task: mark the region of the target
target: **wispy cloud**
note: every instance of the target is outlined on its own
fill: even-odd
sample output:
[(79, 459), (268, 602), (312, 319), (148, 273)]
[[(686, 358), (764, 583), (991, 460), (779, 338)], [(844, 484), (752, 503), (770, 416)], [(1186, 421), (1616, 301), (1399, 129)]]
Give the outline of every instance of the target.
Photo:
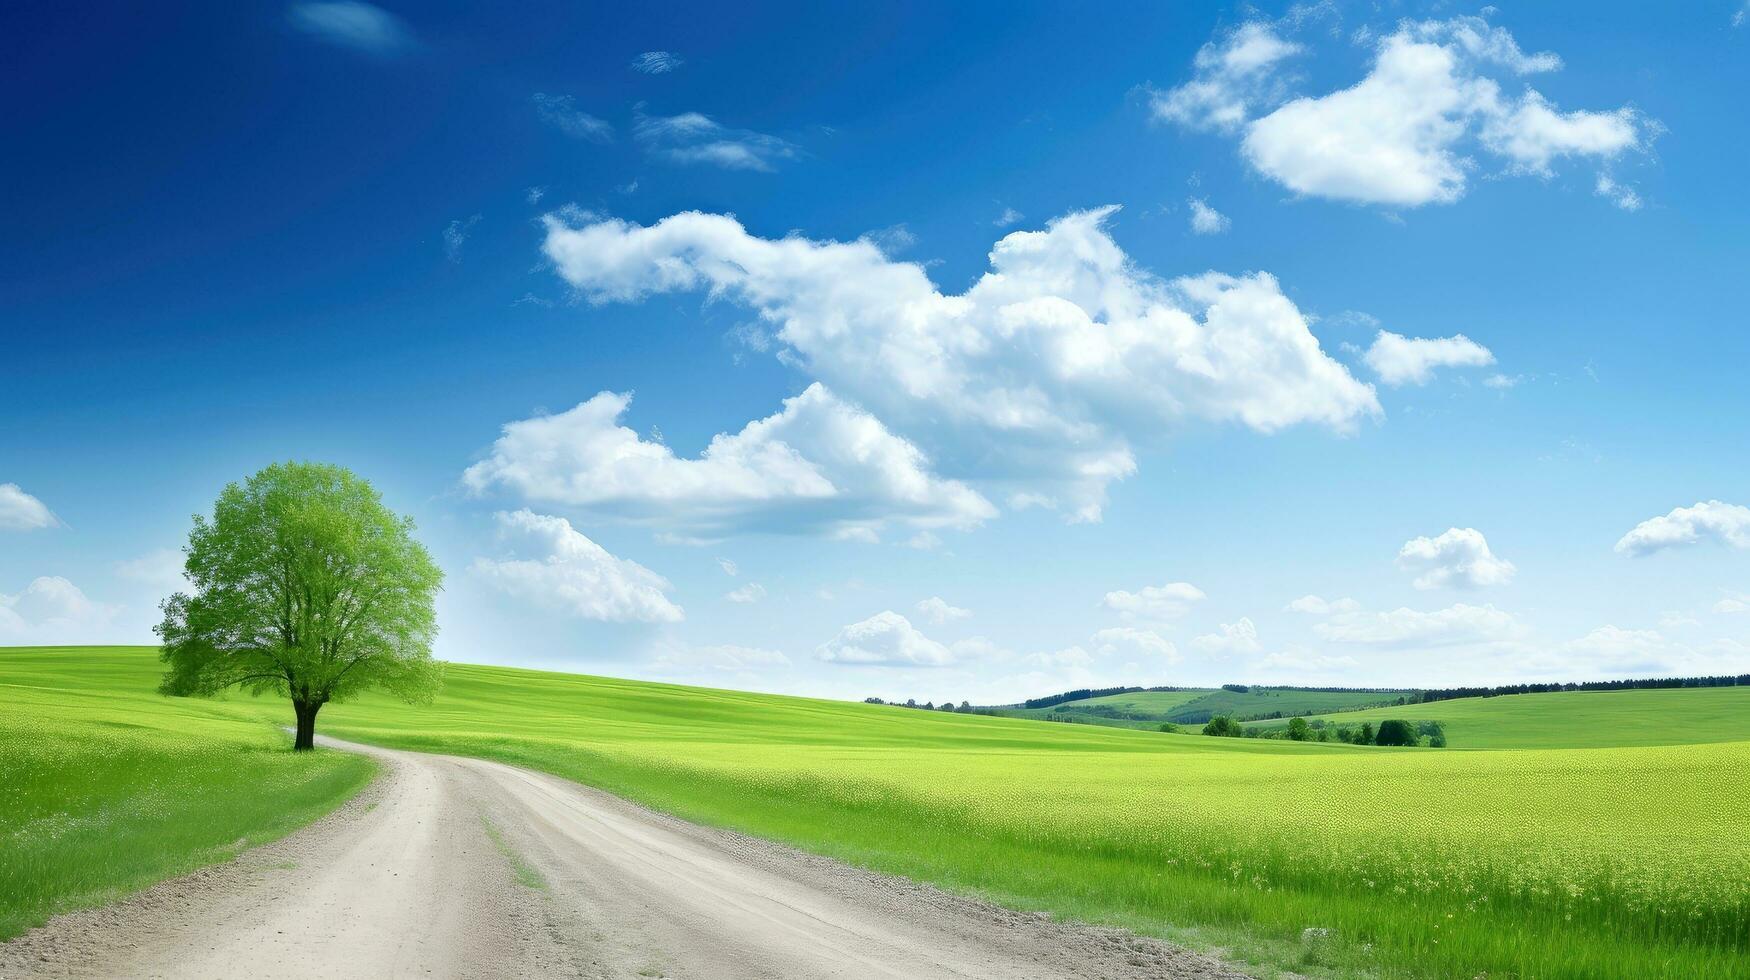
[(574, 97), (567, 95), (551, 95), (544, 93), (535, 93), (533, 101), (541, 118), (568, 136), (597, 143), (607, 143), (613, 139), (613, 127), (609, 122), (576, 108)]
[(1596, 194), (1609, 200), (1619, 208), (1626, 211), (1639, 211), (1643, 206), (1643, 200), (1634, 188), (1620, 183), (1605, 173), (1600, 173), (1596, 179), (1595, 188)]
[(17, 530), (28, 530), (58, 526), (60, 522), (43, 502), (25, 491), (15, 483), (0, 484), (0, 529)]
[(756, 583), (751, 583), (725, 594), (724, 598), (733, 603), (748, 604), (755, 603), (766, 597), (767, 591), (763, 585)]
[(466, 219), (456, 219), (451, 221), (442, 234), (446, 256), (451, 263), (461, 262), (461, 250), (472, 227), (482, 219), (481, 214), (475, 214)]
[(295, 3), (288, 9), (288, 19), (293, 26), (331, 43), (374, 54), (392, 54), (415, 46), (413, 35), (401, 19), (377, 6), (353, 0), (337, 2)]
[(1229, 218), (1207, 204), (1206, 200), (1199, 198), (1192, 198), (1187, 201), (1190, 209), (1190, 226), (1193, 232), (1200, 235), (1210, 235), (1223, 233), (1229, 229), (1231, 223)]
[(801, 152), (797, 146), (781, 138), (749, 130), (726, 127), (702, 113), (688, 112), (672, 116), (648, 116), (639, 111), (634, 122), (634, 137), (650, 154), (681, 164), (707, 164), (729, 169), (772, 171), (776, 161), (798, 158)]
[(666, 51), (648, 51), (640, 54), (629, 63), (632, 70), (647, 74), (661, 74), (673, 71), (684, 63), (683, 59), (676, 54)]

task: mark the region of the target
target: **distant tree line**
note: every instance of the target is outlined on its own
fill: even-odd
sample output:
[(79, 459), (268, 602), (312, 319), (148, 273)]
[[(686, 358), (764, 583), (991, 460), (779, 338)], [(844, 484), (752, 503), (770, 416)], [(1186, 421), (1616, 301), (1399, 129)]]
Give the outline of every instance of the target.
[[(1034, 709), (1051, 707), (1070, 702), (1121, 694), (1205, 690), (1194, 687), (1166, 685), (1148, 687), (1128, 686), (1093, 689), (1078, 689), (1038, 698), (1028, 699), (1018, 704), (993, 706), (997, 707)], [(1353, 692), (1403, 695), (1405, 689), (1397, 688), (1314, 687), (1310, 686), (1284, 685), (1263, 686), (1240, 684), (1222, 684), (1221, 689), (1236, 693), (1291, 691), (1318, 692)], [(1414, 691), (1408, 698), (1394, 703), (1414, 703)]]
[(1114, 687), (1101, 689), (1078, 689), (1044, 697), (1025, 700), (1020, 706), (1031, 709), (1052, 707), (1062, 703), (1112, 695), (1139, 692), (1145, 690), (1140, 687)]
[(908, 699), (904, 702), (888, 702), (878, 697), (866, 697), (864, 703), (916, 709), (960, 713), (974, 713), (976, 709), (968, 702), (964, 700), (957, 705), (950, 700), (945, 700), (939, 705), (929, 701), (920, 704), (913, 699)]
[(1220, 715), (1210, 719), (1202, 728), (1202, 734), (1215, 737), (1237, 737), (1317, 742), (1337, 742), (1361, 745), (1446, 747), (1447, 743), (1442, 723), (1433, 720), (1416, 722), (1394, 719), (1383, 720), (1376, 730), (1370, 721), (1357, 726), (1332, 724), (1323, 719), (1309, 720), (1303, 717), (1293, 717), (1285, 728), (1248, 728), (1230, 716)]
[(1750, 686), (1750, 674), (1733, 675), (1656, 678), (1568, 683), (1519, 684), (1490, 687), (1463, 687), (1443, 689), (1432, 689), (1419, 692), (1421, 701), (1427, 702), (1475, 697), (1490, 697), (1506, 695), (1579, 691), (1614, 691), (1619, 690)]
[[(1352, 705), (1332, 712), (1379, 706), (1394, 706), (1465, 698), (1553, 692), (1750, 686), (1750, 674), (1655, 678), (1561, 683), (1532, 683), (1486, 687), (1459, 687), (1408, 691), (1398, 688), (1321, 687), (1288, 685), (1259, 686), (1240, 684), (1223, 684), (1220, 689), (1240, 694), (1286, 691), (1397, 694), (1397, 698), (1368, 705)], [(1033, 709), (1057, 707), (1068, 703), (1120, 694), (1203, 690), (1180, 686), (1123, 686), (1097, 689), (1077, 689), (1009, 705), (975, 706), (964, 700), (957, 704), (949, 700), (939, 704), (908, 699), (903, 704), (874, 697), (865, 698), (866, 703), (965, 713), (995, 714), (1002, 709), (1024, 708)], [(1106, 706), (1097, 706), (1076, 710), (1119, 720), (1151, 720), (1158, 715), (1127, 712)], [(1237, 720), (1266, 720), (1284, 717), (1283, 710), (1248, 714)], [(1193, 714), (1181, 716), (1181, 723), (1193, 725), (1213, 721), (1216, 716)], [(1068, 721), (1073, 719), (1059, 715), (1048, 720)], [(1316, 733), (1322, 722), (1310, 723)], [(1422, 738), (1432, 737), (1423, 731)]]

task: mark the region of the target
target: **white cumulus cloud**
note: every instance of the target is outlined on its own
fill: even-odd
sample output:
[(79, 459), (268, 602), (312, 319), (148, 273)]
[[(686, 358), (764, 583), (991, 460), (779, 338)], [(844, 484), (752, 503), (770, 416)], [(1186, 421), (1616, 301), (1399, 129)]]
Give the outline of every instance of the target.
[(1204, 45), (1194, 57), (1195, 78), (1171, 91), (1151, 93), (1151, 106), (1156, 117), (1195, 129), (1235, 131), (1245, 124), (1258, 104), (1276, 100), (1283, 85), (1271, 74), (1278, 63), (1303, 51), (1301, 46), (1280, 37), (1273, 25), (1253, 20)]
[(33, 579), (20, 593), (0, 595), (0, 641), (13, 644), (44, 645), (101, 641), (118, 611), (115, 607), (94, 601), (68, 579), (57, 576), (44, 576)]
[(971, 610), (954, 606), (937, 596), (932, 596), (917, 603), (916, 608), (919, 614), (933, 624), (940, 625), (954, 620), (968, 618), (973, 614)]
[(1445, 20), (1407, 21), (1378, 41), (1369, 73), (1352, 86), (1322, 95), (1286, 99), (1287, 83), (1277, 69), (1282, 59), (1301, 50), (1266, 25), (1251, 23), (1197, 54), (1194, 79), (1153, 99), (1156, 116), (1196, 129), (1211, 129), (1240, 136), (1242, 155), (1255, 170), (1299, 194), (1398, 207), (1454, 202), (1463, 196), (1476, 153), (1492, 156), (1505, 172), (1549, 176), (1560, 158), (1585, 158), (1603, 164), (1650, 143), (1655, 127), (1630, 107), (1601, 111), (1563, 111), (1522, 81), (1525, 76), (1558, 70), (1562, 61), (1552, 53), (1524, 53), (1510, 33), (1479, 17), (1463, 16)]
[(1265, 433), (1307, 422), (1345, 432), (1381, 411), (1373, 390), (1323, 351), (1303, 315), (1266, 273), (1237, 277), (1211, 273), (1162, 282), (1134, 266), (1103, 228), (1114, 209), (1104, 208), (1061, 217), (1042, 231), (1016, 231), (999, 240), (991, 254), (991, 270), (963, 294), (937, 291), (920, 264), (894, 261), (866, 239), (847, 243), (755, 237), (729, 216), (688, 212), (646, 227), (611, 219), (575, 224), (549, 214), (544, 251), (560, 275), (593, 303), (637, 301), (651, 294), (700, 290), (750, 306), (774, 329), (778, 357), (812, 375), (926, 447), (949, 475), (984, 478), (1032, 501), (1059, 501), (1075, 519), (1098, 520), (1108, 484), (1136, 470), (1131, 438), (1157, 440), (1163, 427), (1189, 420), (1236, 422)]
[(0, 530), (32, 530), (58, 526), (60, 522), (43, 502), (25, 491), (15, 483), (0, 484)]
[(1258, 631), (1252, 620), (1243, 617), (1233, 624), (1221, 624), (1217, 632), (1196, 636), (1190, 644), (1201, 652), (1224, 655), (1229, 654), (1258, 652), (1261, 648)]
[(1120, 589), (1106, 593), (1101, 604), (1107, 609), (1118, 613), (1127, 619), (1159, 621), (1173, 619), (1183, 616), (1195, 604), (1207, 598), (1202, 590), (1187, 582), (1174, 582), (1159, 586), (1146, 586), (1135, 592)]
[(1750, 548), (1750, 507), (1728, 504), (1718, 500), (1709, 500), (1687, 507), (1677, 507), (1668, 514), (1641, 521), (1615, 544), (1615, 552), (1635, 556), (1642, 556), (1670, 548), (1694, 545), (1705, 540), (1714, 540), (1739, 549)]
[(1096, 631), (1090, 639), (1099, 656), (1129, 655), (1140, 655), (1150, 658), (1156, 658), (1168, 664), (1177, 664), (1181, 658), (1174, 644), (1154, 630), (1131, 627), (1112, 627)]
[(1363, 357), (1364, 361), (1387, 385), (1398, 387), (1408, 384), (1423, 385), (1432, 379), (1434, 370), (1441, 367), (1482, 367), (1496, 362), (1492, 352), (1461, 334), (1446, 338), (1410, 338), (1381, 329)]
[(1316, 616), (1321, 616), (1358, 611), (1362, 606), (1354, 599), (1346, 597), (1333, 600), (1327, 600), (1315, 594), (1308, 594), (1292, 601), (1284, 607), (1286, 611)]
[(1405, 542), (1397, 557), (1398, 567), (1415, 575), (1414, 588), (1425, 590), (1440, 588), (1473, 589), (1510, 583), (1516, 571), (1512, 563), (1493, 554), (1483, 534), (1473, 528), (1451, 528), (1435, 537), (1418, 537)]
[(833, 639), (817, 648), (817, 658), (830, 663), (873, 666), (911, 666), (934, 667), (949, 665), (955, 659), (948, 648), (922, 634), (903, 616), (888, 610), (857, 623), (846, 626)]
[(536, 502), (560, 504), (693, 535), (716, 535), (744, 529), (828, 534), (846, 538), (870, 538), (889, 521), (919, 528), (967, 528), (995, 515), (995, 507), (965, 484), (935, 476), (921, 450), (888, 431), (879, 420), (815, 385), (787, 401), (778, 414), (750, 423), (737, 434), (718, 434), (697, 458), (681, 458), (661, 442), (647, 440), (617, 422), (630, 404), (630, 395), (603, 392), (567, 412), (508, 423), (488, 456), (464, 472), (463, 483), (475, 493), (502, 486)]
[(683, 620), (683, 610), (666, 597), (670, 582), (636, 562), (616, 557), (576, 529), (564, 518), (537, 514), (526, 510), (497, 513), (496, 520), (502, 537), (513, 544), (514, 556), (501, 559), (477, 558), (471, 569), (476, 575), (499, 590), (539, 605), (581, 618), (609, 622), (667, 623)]

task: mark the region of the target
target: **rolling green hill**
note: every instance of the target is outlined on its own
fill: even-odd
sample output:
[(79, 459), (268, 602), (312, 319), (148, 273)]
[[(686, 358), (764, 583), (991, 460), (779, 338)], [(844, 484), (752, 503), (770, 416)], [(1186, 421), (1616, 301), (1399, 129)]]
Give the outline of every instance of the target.
[[(1437, 720), (1444, 726), (1450, 748), (1577, 748), (1668, 745), (1750, 740), (1750, 687), (1718, 687), (1504, 695), (1490, 698), (1466, 698), (1344, 713), (1322, 717), (1327, 724), (1353, 726), (1394, 717), (1414, 721)], [(1248, 727), (1267, 729), (1285, 726), (1286, 720), (1251, 722)]]
[[(677, 813), (1021, 907), (1124, 926), (1204, 947), (1224, 947), (1246, 962), (1312, 976), (1609, 978), (1742, 975), (1750, 947), (1749, 742), (1592, 749), (1406, 750), (1163, 734), (793, 698), (502, 668), (454, 665), (437, 704), (419, 709), (373, 698), (324, 710), (322, 732), (389, 745), (482, 756), (553, 772)], [(144, 704), (156, 673), (149, 649), (64, 657), (33, 669), (29, 683), (53, 709), (52, 724), (73, 729), (121, 704), (146, 737), (175, 749), (193, 718), (221, 730), (287, 711), (273, 702)], [(120, 798), (192, 795), (175, 766), (154, 764), (152, 780), (111, 787)], [(40, 836), (54, 801), (20, 815), (10, 795), (0, 799), (0, 828)], [(203, 737), (216, 757), (261, 765), (260, 746)], [(11, 772), (33, 765), (14, 737), (0, 743)], [(0, 685), (17, 688), (16, 654), (0, 651)], [(36, 794), (57, 792), (51, 777)]]
[(1164, 722), (1182, 725), (1200, 725), (1218, 714), (1244, 719), (1279, 713), (1283, 716), (1343, 711), (1388, 703), (1413, 692), (1405, 691), (1322, 691), (1254, 686), (1243, 692), (1220, 689), (1192, 689), (1173, 691), (1141, 691), (1076, 700), (1045, 708), (1002, 708), (989, 711), (1002, 716), (1041, 720), (1072, 721), (1135, 729), (1154, 729)]

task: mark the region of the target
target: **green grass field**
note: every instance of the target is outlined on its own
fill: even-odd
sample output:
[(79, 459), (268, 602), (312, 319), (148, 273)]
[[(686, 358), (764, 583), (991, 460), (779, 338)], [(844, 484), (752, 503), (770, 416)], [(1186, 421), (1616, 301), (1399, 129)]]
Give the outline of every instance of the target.
[[(1458, 699), (1322, 716), (1327, 723), (1355, 726), (1388, 718), (1441, 721), (1451, 748), (1595, 748), (1692, 744), (1750, 740), (1750, 688), (1655, 689), (1602, 692), (1571, 692)], [(1249, 727), (1264, 729), (1284, 727), (1285, 719), (1247, 723)]]
[[(437, 704), (419, 709), (373, 699), (325, 709), (318, 727), (329, 734), (392, 745), (483, 756), (550, 771), (701, 821), (727, 826), (1022, 907), (1129, 927), (1206, 948), (1225, 947), (1246, 964), (1316, 976), (1599, 978), (1747, 975), (1750, 944), (1750, 742), (1578, 749), (1406, 750), (1163, 734), (711, 690), (458, 664)], [(150, 650), (57, 661), (93, 690), (148, 691), (156, 670)], [(197, 704), (173, 709), (249, 730), (245, 706)], [(63, 709), (63, 722), (118, 702), (112, 697)], [(0, 654), (0, 683), (15, 684), (8, 654)], [(1328, 940), (1303, 943), (1306, 929), (1331, 929)]]
[[(438, 705), (423, 710), (376, 702), (335, 707), (325, 718), (328, 732), (406, 747), (488, 756), (565, 775), (697, 819), (787, 841), (856, 862), (1032, 908), (1130, 927), (1207, 947), (1224, 946), (1257, 963), (1325, 975), (1607, 977), (1733, 975), (1750, 947), (1750, 848), (1741, 827), (1750, 807), (1750, 743), (1616, 749), (1449, 752), (1210, 739), (667, 686), (569, 675), (457, 666)], [(1333, 929), (1336, 940), (1310, 949), (1300, 939), (1307, 928)]]
[(1192, 689), (1177, 691), (1143, 691), (1089, 698), (1044, 708), (996, 708), (992, 713), (1006, 717), (1079, 722), (1135, 729), (1157, 729), (1163, 721), (1181, 725), (1200, 725), (1216, 714), (1245, 719), (1278, 712), (1284, 716), (1346, 711), (1389, 702), (1409, 691), (1315, 691), (1280, 688), (1253, 687), (1244, 693), (1221, 689)]
[(154, 650), (101, 648), (0, 648), (0, 940), (7, 939), (63, 911), (96, 905), (290, 832), (333, 808), (365, 785), (375, 768), (367, 759), (343, 753), (319, 752), (293, 756), (268, 702), (225, 702), (166, 699), (154, 693), (158, 668)]

